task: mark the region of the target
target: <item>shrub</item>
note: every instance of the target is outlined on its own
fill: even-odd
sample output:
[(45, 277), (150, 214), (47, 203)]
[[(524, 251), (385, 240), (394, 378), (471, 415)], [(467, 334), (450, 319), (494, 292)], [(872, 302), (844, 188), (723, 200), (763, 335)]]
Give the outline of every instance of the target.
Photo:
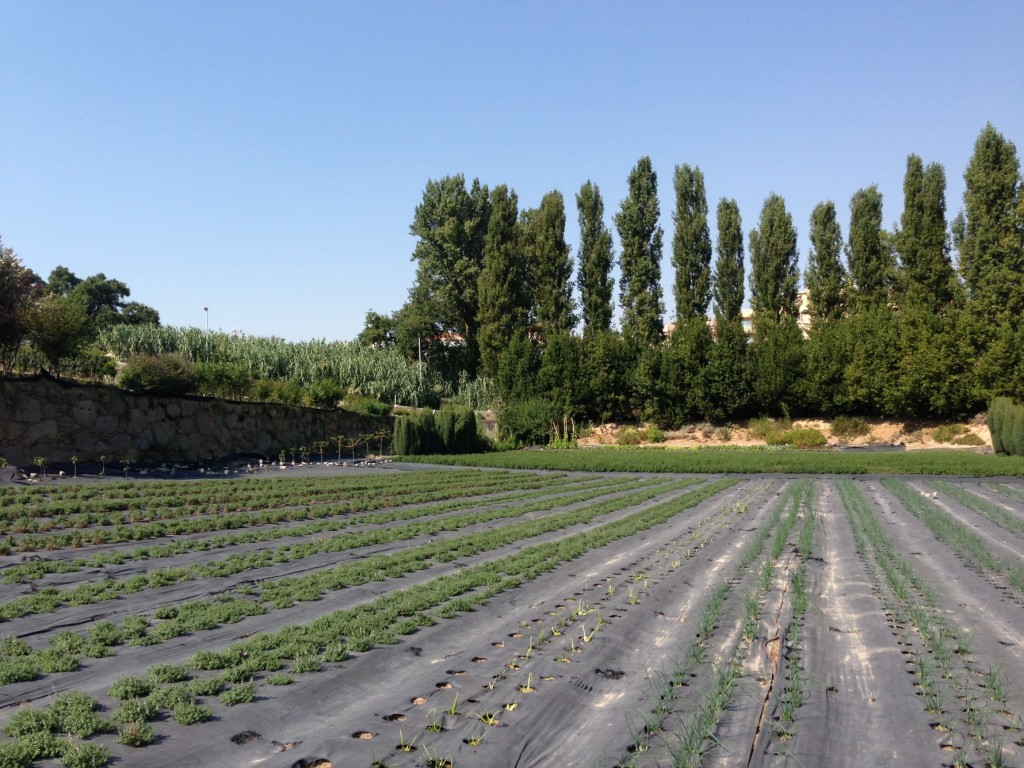
[(247, 367), (238, 363), (210, 363), (200, 362), (195, 365), (198, 382), (197, 388), (198, 393), (205, 396), (237, 400), (249, 399), (252, 395), (253, 387), (252, 377)]
[(342, 407), (346, 410), (372, 417), (385, 417), (391, 414), (392, 406), (389, 404), (368, 396), (362, 395), (351, 391), (346, 394), (342, 403)]
[(52, 725), (52, 719), (49, 713), (41, 709), (25, 708), (15, 712), (3, 727), (4, 734), (10, 737), (15, 738), (38, 732), (50, 732)]
[(232, 706), (243, 703), (251, 703), (255, 697), (255, 687), (253, 683), (247, 683), (234, 686), (220, 695), (220, 699), (226, 706)]
[(61, 733), (69, 733), (82, 738), (87, 738), (108, 729), (108, 724), (94, 713), (99, 704), (90, 697), (83, 693), (75, 691), (70, 691), (57, 695), (53, 703), (46, 708), (52, 719), (52, 730)]
[(732, 429), (728, 426), (723, 426), (716, 429), (715, 434), (718, 440), (722, 442), (729, 442), (732, 437)]
[(213, 713), (208, 707), (200, 705), (193, 700), (179, 702), (173, 709), (173, 716), (175, 721), (183, 725), (191, 725), (207, 721), (211, 718)]
[(130, 721), (121, 724), (118, 729), (119, 735), (117, 742), (132, 747), (143, 747), (152, 743), (155, 739), (155, 735), (151, 726), (145, 722)]
[(555, 404), (544, 398), (535, 397), (506, 403), (499, 416), (499, 437), (517, 446), (540, 444), (546, 442), (552, 422), (561, 417), (557, 414)]
[(766, 417), (758, 417), (750, 420), (748, 424), (748, 432), (750, 437), (754, 439), (763, 439), (767, 442), (770, 437), (776, 435), (780, 430), (773, 419)]
[(39, 664), (30, 659), (17, 658), (0, 660), (0, 686), (20, 682), (26, 682), (34, 679), (40, 674), (41, 670)]
[(274, 674), (266, 677), (265, 682), (270, 685), (289, 685), (294, 682), (293, 678), (285, 674)]
[(112, 698), (119, 700), (142, 698), (151, 694), (154, 688), (154, 684), (148, 680), (136, 677), (126, 676), (118, 679), (111, 687), (108, 691), (108, 695)]
[(108, 763), (111, 755), (107, 749), (97, 744), (78, 744), (68, 741), (64, 746), (60, 756), (62, 764), (67, 768), (100, 768)]
[(835, 437), (841, 439), (849, 439), (869, 434), (870, 429), (866, 421), (862, 417), (846, 416), (837, 416), (833, 421), (831, 425), (831, 434)]
[(954, 444), (964, 446), (982, 446), (986, 444), (979, 436), (972, 432), (969, 431), (953, 440)]
[(194, 364), (175, 353), (155, 356), (137, 356), (129, 359), (118, 378), (118, 385), (124, 389), (161, 395), (177, 395), (194, 394), (198, 389), (199, 377)]
[(41, 760), (59, 757), (63, 751), (65, 742), (50, 732), (36, 732), (23, 736), (18, 739), (17, 743), (23, 755), (27, 757), (29, 761)]
[(181, 665), (167, 664), (157, 664), (149, 669), (149, 675), (155, 683), (174, 683), (183, 681), (187, 679), (189, 675), (187, 668)]
[(197, 678), (190, 681), (187, 687), (189, 692), (196, 696), (206, 696), (219, 694), (224, 688), (224, 682), (215, 676), (208, 678)]
[(150, 698), (144, 699), (131, 699), (124, 702), (115, 709), (111, 716), (112, 721), (120, 723), (135, 723), (148, 722), (156, 717), (159, 708)]
[(620, 430), (617, 437), (617, 444), (621, 446), (635, 446), (641, 444), (643, 437), (640, 431), (633, 427), (627, 427)]
[(339, 382), (329, 379), (321, 379), (311, 384), (307, 387), (304, 399), (304, 404), (310, 407), (325, 409), (335, 409), (345, 393)]
[(646, 429), (647, 435), (647, 440), (652, 443), (661, 443), (665, 442), (666, 438), (665, 432), (660, 428), (655, 426), (651, 426)]
[(769, 436), (767, 440), (769, 445), (783, 445), (803, 449), (819, 447), (827, 443), (825, 436), (819, 430), (812, 428), (796, 428), (777, 432)]
[(79, 660), (76, 655), (65, 653), (56, 649), (50, 648), (39, 652), (35, 657), (42, 672), (49, 674), (53, 673), (75, 671), (79, 666)]
[(956, 439), (968, 431), (966, 427), (960, 424), (950, 424), (939, 426), (932, 431), (932, 437), (936, 442), (943, 443), (955, 443)]

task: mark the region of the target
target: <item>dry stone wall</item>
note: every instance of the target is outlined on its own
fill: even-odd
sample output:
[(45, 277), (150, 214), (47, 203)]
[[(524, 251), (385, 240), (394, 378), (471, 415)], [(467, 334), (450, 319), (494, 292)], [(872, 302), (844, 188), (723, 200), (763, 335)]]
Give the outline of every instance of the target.
[(355, 436), (391, 428), (391, 419), (367, 417), (342, 410), (323, 410), (273, 404), (245, 403), (198, 397), (167, 397), (136, 394), (110, 386), (64, 382), (43, 375), (29, 378), (0, 378), (0, 455), (13, 465), (28, 466), (37, 455), (53, 462), (66, 462), (76, 455), (81, 462), (97, 462), (102, 455), (112, 462), (127, 459), (140, 462), (190, 462), (245, 453), (257, 453), (275, 459), (279, 450), (312, 444), (335, 435)]

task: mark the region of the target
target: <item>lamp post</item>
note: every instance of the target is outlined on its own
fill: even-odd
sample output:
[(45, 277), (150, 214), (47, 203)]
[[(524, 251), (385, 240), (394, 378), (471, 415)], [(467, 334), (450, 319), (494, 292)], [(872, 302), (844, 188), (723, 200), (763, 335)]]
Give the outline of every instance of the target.
[(208, 307), (204, 307), (203, 309), (206, 315), (206, 324), (207, 350), (206, 361), (209, 365), (210, 359), (210, 339), (209, 316), (209, 312)]

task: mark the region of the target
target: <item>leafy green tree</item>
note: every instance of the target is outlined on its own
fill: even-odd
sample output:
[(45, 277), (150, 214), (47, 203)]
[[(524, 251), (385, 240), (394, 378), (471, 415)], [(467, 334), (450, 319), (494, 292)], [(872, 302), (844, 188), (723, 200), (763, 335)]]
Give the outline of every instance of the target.
[(878, 306), (886, 303), (894, 274), (894, 263), (889, 243), (882, 229), (882, 196), (876, 185), (856, 191), (850, 202), (851, 218), (847, 256), (851, 280), (856, 303), (860, 307)]
[(672, 263), (675, 270), (674, 299), (675, 298), (677, 323), (681, 324), (692, 318), (702, 318), (706, 316), (711, 294), (711, 269), (712, 243), (708, 223), (708, 209), (703, 174), (700, 169), (685, 164), (675, 168), (674, 183), (676, 202), (674, 217), (675, 227), (672, 245)]
[(638, 349), (660, 343), (663, 334), (662, 321), (663, 308), (660, 269), (662, 252), (663, 230), (658, 224), (660, 209), (657, 194), (657, 177), (649, 157), (641, 158), (628, 177), (629, 195), (622, 201), (620, 211), (614, 216), (621, 246), (620, 261), (620, 304), (622, 308), (622, 332), (627, 342)]
[(83, 279), (64, 266), (59, 266), (50, 272), (45, 292), (62, 297), (76, 297), (83, 305), (96, 333), (108, 326), (120, 324), (146, 324), (159, 325), (159, 312), (143, 303), (124, 301), (132, 293), (124, 282), (106, 277), (104, 273), (98, 273)]
[(483, 262), (478, 282), (479, 309), (477, 318), (481, 359), (484, 373), (489, 376), (497, 375), (499, 357), (512, 339), (526, 331), (529, 307), (527, 266), (520, 243), (518, 219), (518, 196), (504, 185), (500, 185), (491, 192), (491, 214), (486, 237)]
[(47, 360), (49, 373), (57, 377), (61, 375), (65, 364), (82, 350), (91, 335), (89, 318), (84, 304), (79, 296), (73, 295), (65, 297), (50, 293), (34, 303), (29, 314), (29, 342)]
[(490, 194), (476, 179), (468, 190), (463, 174), (427, 181), (422, 200), (415, 211), (410, 233), (418, 238), (412, 257), (417, 263), (416, 283), (410, 293), (409, 302), (413, 304), (408, 314), (418, 330), (438, 340), (449, 338), (461, 340), (462, 366), (475, 374), (481, 364), (477, 338), (479, 305), (478, 286), (490, 213)]
[(835, 415), (850, 407), (846, 392), (846, 371), (849, 364), (850, 348), (849, 328), (845, 318), (829, 319), (814, 317), (811, 321), (805, 344), (804, 392), (807, 406), (810, 411), (828, 415)]
[(667, 343), (661, 346), (659, 366), (654, 398), (647, 402), (646, 417), (660, 426), (673, 429), (695, 418), (709, 418), (715, 413), (707, 396), (705, 379), (712, 351), (713, 339), (706, 317), (688, 317), (676, 326)]
[(848, 361), (844, 377), (844, 393), (837, 409), (844, 413), (856, 413), (875, 416), (899, 416), (899, 399), (898, 387), (901, 356), (899, 345), (899, 329), (895, 316), (888, 307), (883, 305), (866, 306), (845, 321), (849, 341), (848, 350)]
[(583, 379), (586, 386), (586, 402), (589, 408), (585, 415), (601, 422), (621, 420), (630, 417), (629, 386), (630, 354), (622, 335), (613, 331), (592, 332), (584, 338)]
[(4, 246), (0, 237), (0, 370), (11, 371), (18, 352), (29, 330), (30, 314), (32, 304), (40, 292), (41, 281), (33, 271), (24, 267), (12, 249)]
[(1020, 319), (1024, 313), (1024, 288), (1020, 277), (1024, 272), (1024, 207), (1022, 200), (1020, 166), (1015, 146), (988, 123), (976, 141), (973, 154), (965, 172), (964, 209), (954, 224), (954, 241), (959, 253), (960, 268), (967, 294), (967, 332), (977, 359), (977, 384), (981, 395), (987, 399), (998, 394), (1018, 394), (1009, 389), (1022, 364), (1020, 342)]
[(835, 321), (842, 317), (844, 310), (844, 298), (846, 283), (846, 274), (841, 258), (843, 244), (842, 235), (834, 203), (829, 201), (818, 203), (812, 212), (810, 222), (810, 237), (811, 247), (808, 257), (808, 267), (805, 274), (805, 284), (809, 294), (810, 311), (813, 318)]
[(537, 390), (544, 397), (553, 403), (558, 413), (563, 417), (578, 417), (583, 415), (587, 394), (583, 371), (583, 343), (581, 339), (569, 333), (564, 332), (550, 336), (544, 346), (540, 368), (537, 374)]
[(556, 190), (544, 195), (539, 208), (526, 210), (522, 215), (523, 248), (529, 269), (532, 304), (532, 319), (538, 337), (542, 343), (548, 335), (570, 331), (576, 326), (577, 320), (572, 292), (572, 269), (571, 250), (565, 239), (566, 216), (563, 195)]
[(126, 302), (122, 308), (120, 315), (120, 322), (129, 325), (160, 325), (160, 317), (158, 311), (153, 308), (141, 303), (132, 301), (134, 302)]
[(736, 201), (722, 198), (716, 207), (717, 229), (716, 257), (713, 286), (715, 325), (714, 344), (709, 353), (708, 364), (703, 376), (706, 399), (710, 406), (708, 417), (716, 421), (720, 421), (738, 416), (745, 410), (748, 401), (747, 366), (748, 344), (741, 317), (744, 294), (745, 270), (742, 222)]
[(898, 329), (898, 363), (894, 385), (895, 402), (890, 409), (905, 417), (946, 419), (963, 417), (981, 404), (975, 401), (973, 391), (973, 361), (969, 345), (962, 331), (962, 313), (954, 307), (939, 315), (924, 303), (911, 302), (900, 311)]
[(499, 394), (506, 402), (531, 397), (537, 393), (538, 385), (537, 379), (541, 361), (535, 345), (526, 335), (525, 330), (520, 330), (507, 343), (499, 354), (496, 375)]
[(797, 242), (797, 233), (782, 197), (774, 193), (765, 200), (757, 228), (750, 232), (749, 243), (751, 258), (751, 302), (753, 311), (754, 337), (750, 358), (750, 380), (754, 399), (765, 412), (788, 412), (803, 405), (801, 392), (803, 360), (802, 335), (798, 325), (797, 289), (799, 280)]
[(581, 299), (581, 309), (585, 335), (610, 331), (613, 312), (612, 301), (614, 282), (610, 275), (613, 260), (612, 237), (604, 222), (604, 205), (598, 186), (588, 180), (582, 186), (576, 198), (580, 231), (579, 262), (577, 282)]

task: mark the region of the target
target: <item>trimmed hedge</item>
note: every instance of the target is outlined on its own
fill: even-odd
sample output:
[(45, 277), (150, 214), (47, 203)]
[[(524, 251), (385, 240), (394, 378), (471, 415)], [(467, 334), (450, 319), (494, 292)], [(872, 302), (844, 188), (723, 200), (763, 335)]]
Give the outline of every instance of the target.
[(1024, 456), (1024, 405), (1008, 397), (996, 397), (990, 405), (987, 416), (987, 423), (991, 436), (993, 449), (998, 453), (1007, 455)]
[(394, 432), (394, 447), (396, 454), (405, 456), (414, 455), (459, 454), (479, 452), (483, 447), (478, 436), (476, 413), (472, 408), (447, 406), (436, 412), (423, 411), (407, 416), (400, 416), (395, 419)]

